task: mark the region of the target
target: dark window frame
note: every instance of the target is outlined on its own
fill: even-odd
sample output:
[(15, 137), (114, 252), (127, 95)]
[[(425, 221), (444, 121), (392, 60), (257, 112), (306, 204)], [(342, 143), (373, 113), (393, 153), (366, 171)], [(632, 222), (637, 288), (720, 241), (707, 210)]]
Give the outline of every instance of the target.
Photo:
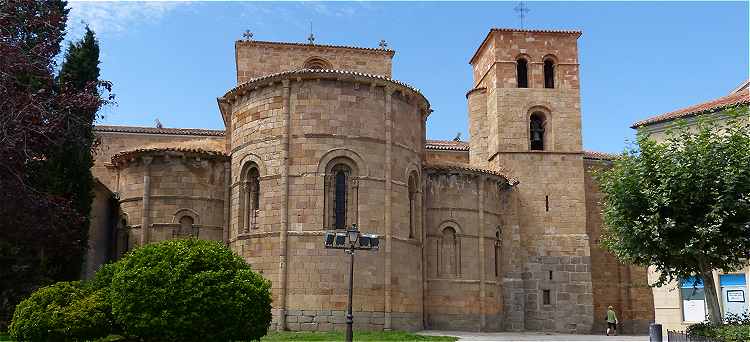
[(528, 60), (524, 58), (518, 58), (516, 61), (516, 72), (517, 88), (529, 88), (528, 75)]

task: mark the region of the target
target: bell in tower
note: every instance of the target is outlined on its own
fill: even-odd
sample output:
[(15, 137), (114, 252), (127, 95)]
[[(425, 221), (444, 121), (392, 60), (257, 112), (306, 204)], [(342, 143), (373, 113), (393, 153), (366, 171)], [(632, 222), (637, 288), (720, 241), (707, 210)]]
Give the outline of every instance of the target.
[(544, 119), (541, 113), (533, 113), (530, 119), (530, 144), (531, 150), (544, 150)]

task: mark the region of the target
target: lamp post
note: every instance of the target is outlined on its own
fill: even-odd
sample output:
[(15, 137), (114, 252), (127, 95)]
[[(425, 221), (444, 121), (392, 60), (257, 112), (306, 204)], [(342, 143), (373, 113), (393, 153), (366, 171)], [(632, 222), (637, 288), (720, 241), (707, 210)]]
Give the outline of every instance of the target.
[(379, 236), (372, 234), (361, 234), (355, 223), (344, 232), (327, 231), (324, 236), (325, 247), (332, 249), (345, 249), (345, 252), (350, 255), (349, 279), (348, 294), (348, 302), (346, 318), (347, 329), (346, 330), (346, 341), (351, 342), (353, 338), (353, 315), (352, 311), (353, 293), (353, 280), (354, 250), (378, 250), (379, 246)]

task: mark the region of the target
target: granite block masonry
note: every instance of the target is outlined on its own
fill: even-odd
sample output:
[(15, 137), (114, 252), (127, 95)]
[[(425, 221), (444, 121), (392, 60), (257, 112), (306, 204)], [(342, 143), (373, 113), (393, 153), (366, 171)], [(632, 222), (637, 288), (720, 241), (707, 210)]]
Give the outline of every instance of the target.
[(224, 242), (272, 283), (273, 330), (344, 330), (347, 295), (348, 258), (323, 246), (323, 232), (357, 224), (362, 230), (382, 235), (379, 252), (358, 254), (355, 267), (354, 300), (355, 329), (384, 330), (555, 331), (569, 333), (589, 333), (602, 327), (597, 319), (608, 304), (617, 307), (633, 332), (640, 332), (653, 317), (653, 299), (636, 284), (645, 278), (645, 271), (621, 265), (598, 246), (601, 224), (598, 189), (590, 170), (609, 166), (609, 159), (582, 150), (577, 31), (491, 29), (470, 61), (473, 83), (467, 94), (470, 141), (427, 141), (426, 122), (433, 110), (426, 96), (412, 86), (392, 79), (392, 49), (239, 40), (235, 45), (238, 84), (217, 99), (225, 130), (100, 126), (95, 129), (102, 142), (94, 169), (95, 176), (117, 199), (116, 217), (91, 229), (112, 230), (115, 238), (105, 248), (115, 249), (113, 256), (146, 243), (189, 236)]

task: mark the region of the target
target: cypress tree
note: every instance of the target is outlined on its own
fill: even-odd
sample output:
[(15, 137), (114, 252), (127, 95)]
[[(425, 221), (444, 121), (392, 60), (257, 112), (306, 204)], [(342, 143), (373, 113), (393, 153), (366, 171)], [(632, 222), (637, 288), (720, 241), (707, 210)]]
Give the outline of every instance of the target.
[[(4, 330), (16, 304), (35, 289), (55, 281), (79, 278), (80, 271), (72, 272), (69, 268), (80, 270), (80, 259), (86, 242), (80, 239), (82, 216), (73, 206), (72, 196), (66, 197), (56, 193), (79, 193), (72, 190), (52, 192), (51, 187), (39, 176), (55, 174), (47, 171), (49, 162), (63, 160), (57, 152), (68, 143), (67, 131), (76, 131), (71, 126), (81, 121), (78, 117), (83, 113), (92, 114), (109, 101), (88, 88), (84, 91), (77, 91), (72, 87), (61, 87), (53, 73), (57, 65), (55, 58), (60, 51), (65, 31), (68, 12), (65, 0), (1, 0), (0, 5), (0, 125), (2, 129), (0, 151), (0, 249), (0, 331)], [(103, 88), (109, 91), (109, 84), (102, 81)]]
[[(56, 146), (47, 157), (44, 167), (39, 170), (39, 181), (47, 193), (69, 199), (71, 206), (83, 219), (82, 223), (69, 227), (72, 233), (79, 237), (78, 252), (73, 254), (66, 265), (61, 265), (64, 278), (77, 279), (80, 274), (87, 246), (91, 207), (94, 196), (94, 180), (91, 170), (93, 163), (93, 150), (95, 146), (95, 138), (93, 126), (97, 116), (97, 109), (90, 106), (80, 107), (74, 105), (70, 107), (67, 122), (62, 133), (62, 143)], [(98, 88), (100, 71), (99, 66), (99, 45), (93, 31), (87, 25), (85, 35), (81, 39), (68, 45), (60, 71), (56, 81), (60, 93), (84, 93), (93, 98), (99, 98)]]

